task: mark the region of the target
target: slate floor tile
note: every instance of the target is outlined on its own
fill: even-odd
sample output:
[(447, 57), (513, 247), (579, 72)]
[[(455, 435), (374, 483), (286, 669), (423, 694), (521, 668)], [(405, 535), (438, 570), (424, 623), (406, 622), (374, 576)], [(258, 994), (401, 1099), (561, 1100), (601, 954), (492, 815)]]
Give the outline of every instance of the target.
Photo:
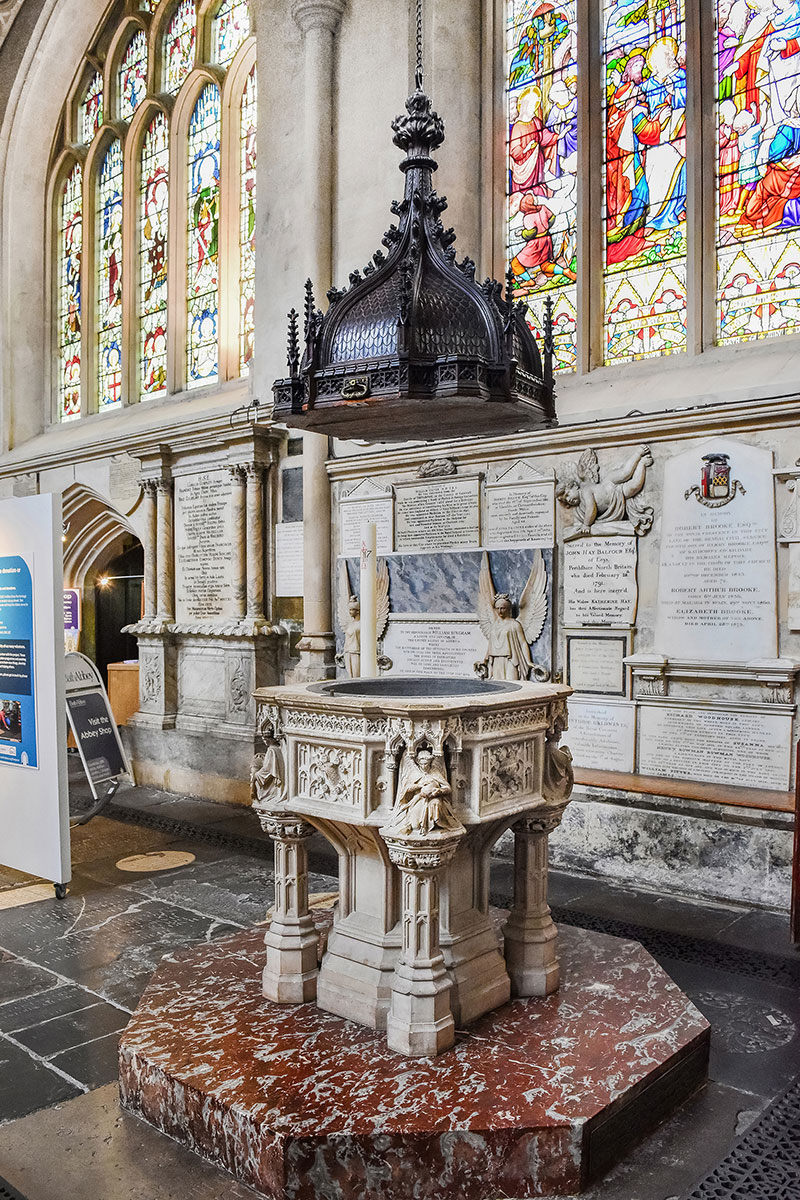
[(70, 1083), (45, 1065), (37, 1062), (26, 1053), (0, 1037), (0, 1124), (17, 1119), (38, 1110), (81, 1094), (81, 1089)]
[(735, 913), (734, 918), (719, 935), (719, 940), (746, 949), (800, 960), (800, 948), (790, 942), (789, 919), (788, 913), (777, 913), (755, 910), (744, 913)]
[(90, 1089), (99, 1088), (118, 1079), (118, 1052), (119, 1032), (115, 1032), (64, 1051), (52, 1057), (50, 1062)]
[(129, 1017), (126, 1012), (106, 1003), (98, 1002), (89, 1007), (57, 1017), (18, 1031), (14, 1035), (16, 1040), (39, 1056), (48, 1058), (56, 1054), (111, 1033), (119, 1033), (127, 1024)]
[(26, 996), (45, 991), (56, 986), (58, 981), (53, 974), (39, 967), (21, 961), (15, 957), (4, 952), (0, 952), (0, 1006)]
[(174, 839), (174, 834), (167, 834), (99, 816), (86, 825), (72, 830), (72, 866), (83, 862), (116, 855), (118, 858), (161, 848)]
[(800, 994), (794, 989), (773, 984), (760, 979), (734, 974), (701, 964), (689, 963), (660, 958), (662, 967), (708, 1019), (712, 1027), (710, 1067), (710, 1078), (718, 1083), (771, 1098), (789, 1084), (800, 1072)]
[(98, 997), (75, 985), (69, 984), (55, 987), (46, 992), (22, 998), (0, 1007), (0, 1032), (13, 1033), (16, 1037), (16, 1032), (55, 1018), (79, 1011), (97, 1003)]

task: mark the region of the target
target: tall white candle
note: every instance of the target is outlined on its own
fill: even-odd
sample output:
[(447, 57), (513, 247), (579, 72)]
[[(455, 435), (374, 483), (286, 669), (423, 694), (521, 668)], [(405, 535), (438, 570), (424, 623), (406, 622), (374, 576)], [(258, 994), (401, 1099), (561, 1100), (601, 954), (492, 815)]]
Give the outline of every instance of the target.
[(377, 656), (377, 581), (376, 558), (376, 526), (374, 522), (363, 522), (361, 529), (360, 591), (360, 673), (362, 678), (374, 678), (378, 677)]

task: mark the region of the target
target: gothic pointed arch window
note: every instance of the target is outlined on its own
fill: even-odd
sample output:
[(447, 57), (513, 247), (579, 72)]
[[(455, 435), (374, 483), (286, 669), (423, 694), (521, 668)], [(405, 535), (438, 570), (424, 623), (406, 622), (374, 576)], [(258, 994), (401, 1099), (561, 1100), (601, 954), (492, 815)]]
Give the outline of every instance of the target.
[[(69, 420), (137, 402), (157, 402), (190, 389), (213, 386), (247, 375), (253, 352), (255, 260), (256, 79), (255, 42), (247, 0), (180, 0), (170, 5), (153, 0), (121, 0), (110, 23), (98, 30), (65, 110), (62, 136), (54, 150), (52, 200), (54, 413), (58, 420)], [(110, 47), (108, 61), (97, 55), (101, 46)]]
[(187, 364), (187, 382), (191, 388), (216, 379), (218, 374), (219, 328), (219, 226), (220, 204), (220, 94), (216, 84), (207, 84), (201, 92), (191, 117), (189, 130), (188, 257), (187, 291), (188, 297)]
[(102, 410), (121, 403), (123, 349), (122, 344), (122, 242), (123, 174), (122, 148), (119, 139), (114, 139), (105, 154), (99, 176), (96, 237), (97, 257), (96, 295), (97, 299), (97, 385), (98, 407)]
[(61, 418), (66, 420), (81, 416), (81, 340), (82, 318), (81, 283), (83, 206), (82, 201), (82, 167), (77, 162), (68, 173), (62, 188), (58, 216), (57, 367), (59, 411)]
[(158, 112), (154, 117), (144, 138), (141, 155), (139, 209), (139, 341), (138, 371), (140, 400), (149, 399), (164, 395), (167, 387), (167, 320), (169, 201), (169, 134), (167, 118), (163, 112)]
[(135, 34), (126, 49), (120, 64), (118, 76), (118, 90), (120, 117), (124, 120), (130, 120), (147, 92), (147, 45), (145, 31), (140, 29)]

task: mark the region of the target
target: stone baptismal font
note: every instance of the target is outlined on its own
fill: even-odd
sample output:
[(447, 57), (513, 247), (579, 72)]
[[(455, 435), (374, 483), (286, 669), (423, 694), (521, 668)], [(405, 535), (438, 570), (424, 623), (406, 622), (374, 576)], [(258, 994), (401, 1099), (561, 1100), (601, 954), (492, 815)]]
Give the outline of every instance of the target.
[[(639, 944), (553, 921), (547, 902), (548, 838), (565, 814), (573, 786), (570, 752), (561, 744), (570, 689), (555, 682), (531, 682), (530, 642), (541, 633), (547, 604), (539, 555), (520, 601), (495, 591), (487, 559), (480, 579), (479, 618), (488, 646), (475, 678), (350, 678), (259, 689), (255, 696), (262, 745), (252, 770), (253, 805), (274, 846), (275, 902), (267, 924), (168, 955), (155, 974), (119, 1044), (122, 1105), (273, 1200), (467, 1200), (573, 1194), (602, 1173), (706, 1080), (709, 1025)], [(431, 178), (445, 129), (422, 89), (421, 12), (418, 0), (417, 87), (393, 127), (406, 189), (380, 250), (344, 291), (332, 288), (324, 316), (307, 285), (302, 357), (297, 313), (289, 315), (289, 377), (275, 383), (275, 416), (290, 425), (376, 440), (541, 428), (553, 423), (552, 332), (547, 312), (542, 356), (509, 284), (477, 283), (471, 259), (458, 261)], [(389, 596), (376, 587), (374, 524), (370, 529), (372, 586), (363, 570), (359, 597), (339, 573), (344, 598), (342, 667), (350, 674), (378, 674), (377, 631), (387, 620)], [(309, 876), (308, 843), (316, 830), (338, 852), (338, 898), (333, 912), (316, 907), (310, 892), (330, 889)], [(584, 525), (611, 508), (590, 462), (569, 492)], [(509, 912), (490, 907), (490, 853), (506, 833), (513, 839), (513, 861), (497, 894), (513, 893)], [(626, 496), (638, 489), (633, 463)]]
[[(566, 722), (566, 688), (560, 685), (401, 677), (262, 689), (257, 693), (260, 729), (267, 748), (253, 775), (255, 807), (275, 846), (276, 896), (263, 977), (264, 996), (279, 1003), (315, 1000), (319, 1008), (386, 1032), (389, 1048), (408, 1056), (433, 1056), (454, 1045), (455, 1030), (516, 996), (546, 996), (558, 986), (556, 932), (546, 900), (547, 838), (560, 820), (572, 788), (571, 755), (557, 745)], [(317, 828), (339, 852), (339, 902), (327, 946), (318, 967), (316, 931), (308, 905), (307, 840)], [(503, 927), (503, 951), (489, 911), (489, 852), (510, 827), (515, 834), (514, 905)]]

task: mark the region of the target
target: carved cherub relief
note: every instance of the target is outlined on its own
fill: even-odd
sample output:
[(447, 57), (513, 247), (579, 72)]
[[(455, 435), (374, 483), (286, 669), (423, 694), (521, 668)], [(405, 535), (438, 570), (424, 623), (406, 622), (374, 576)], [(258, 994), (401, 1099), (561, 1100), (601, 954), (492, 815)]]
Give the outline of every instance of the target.
[(557, 474), (556, 496), (563, 506), (575, 509), (575, 523), (564, 535), (565, 541), (585, 536), (646, 534), (653, 523), (653, 509), (637, 498), (644, 486), (647, 468), (654, 464), (649, 447), (643, 445), (638, 448), (623, 465), (601, 479), (597, 454), (592, 448), (585, 450), (577, 464), (568, 461)]
[(537, 641), (543, 630), (547, 614), (547, 571), (541, 551), (537, 549), (529, 577), (520, 599), (518, 617), (514, 616), (512, 603), (508, 594), (495, 592), (488, 555), (484, 553), (479, 577), (478, 616), (481, 629), (487, 639), (487, 647), (484, 659), (475, 664), (475, 671), (483, 678), (519, 681), (529, 679), (533, 666), (529, 645)]
[[(337, 664), (343, 667), (350, 678), (360, 677), (360, 636), (361, 630), (360, 605), (358, 597), (351, 592), (347, 563), (342, 561), (340, 565), (338, 587), (337, 612), (339, 623), (344, 632), (344, 644), (342, 652), (336, 655)], [(377, 637), (379, 645), (385, 634), (390, 613), (388, 564), (385, 559), (379, 559), (377, 565)]]

